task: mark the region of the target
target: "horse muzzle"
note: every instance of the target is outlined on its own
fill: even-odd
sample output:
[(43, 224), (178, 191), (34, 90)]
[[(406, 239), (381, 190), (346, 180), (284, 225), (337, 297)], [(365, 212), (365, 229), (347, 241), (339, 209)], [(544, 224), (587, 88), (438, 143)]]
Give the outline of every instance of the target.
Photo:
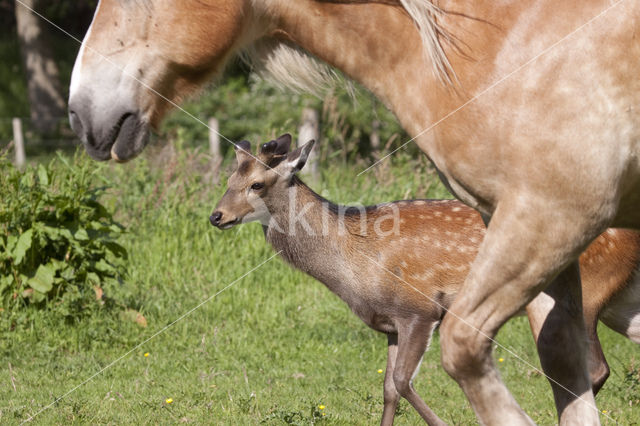
[(140, 113), (132, 109), (110, 105), (108, 111), (101, 112), (89, 98), (84, 96), (71, 97), (69, 104), (69, 115), (71, 127), (81, 139), (88, 154), (94, 159), (103, 161), (111, 159), (120, 162), (128, 161), (138, 155), (148, 143), (150, 130), (148, 125), (141, 117)]

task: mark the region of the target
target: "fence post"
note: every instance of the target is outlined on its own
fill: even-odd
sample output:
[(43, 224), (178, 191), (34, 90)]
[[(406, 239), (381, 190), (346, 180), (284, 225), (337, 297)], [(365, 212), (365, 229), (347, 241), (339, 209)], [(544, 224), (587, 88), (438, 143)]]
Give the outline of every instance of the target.
[(15, 148), (15, 163), (18, 168), (23, 168), (25, 164), (26, 159), (25, 155), (23, 134), (22, 125), (20, 118), (12, 118), (13, 135)]
[(209, 146), (211, 158), (210, 165), (210, 173), (214, 184), (218, 183), (219, 179), (219, 172), (222, 161), (222, 158), (220, 148), (220, 142), (219, 123), (216, 118), (211, 117), (208, 121), (209, 133)]
[(316, 181), (319, 175), (318, 164), (318, 155), (317, 153), (319, 148), (317, 145), (320, 136), (319, 131), (319, 113), (315, 109), (309, 108), (304, 108), (302, 114), (302, 122), (299, 130), (298, 147), (313, 139), (316, 141), (316, 145), (308, 158), (306, 167), (302, 170), (302, 174), (310, 177)]
[(372, 131), (370, 135), (370, 141), (371, 149), (374, 153), (375, 152), (379, 151), (380, 147), (380, 134), (379, 136), (380, 121), (376, 119), (374, 119), (372, 123)]

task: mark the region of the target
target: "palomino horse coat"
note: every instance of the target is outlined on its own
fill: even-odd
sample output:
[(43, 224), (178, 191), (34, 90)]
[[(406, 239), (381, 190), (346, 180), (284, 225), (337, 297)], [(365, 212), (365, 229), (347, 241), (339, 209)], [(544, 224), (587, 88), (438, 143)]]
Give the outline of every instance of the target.
[(461, 292), (441, 326), (442, 366), (459, 382), (481, 422), (493, 424), (530, 423), (504, 385), (492, 361), (490, 341), (504, 322), (542, 291), (546, 294), (527, 306), (544, 370), (549, 375), (561, 423), (597, 424), (599, 420), (586, 369), (584, 327), (579, 300), (580, 286), (577, 259), (581, 251), (608, 226), (640, 228), (640, 120), (640, 42), (637, 36), (640, 4), (632, 0), (457, 0), (295, 0), (145, 0), (101, 0), (78, 57), (71, 80), (70, 111), (72, 124), (93, 158), (126, 161), (143, 150), (150, 129), (158, 125), (171, 105), (209, 80), (233, 53), (243, 51), (252, 62), (291, 88), (308, 88), (331, 75), (309, 57), (309, 53), (363, 84), (388, 105), (438, 169), (443, 180), (461, 200), (480, 211), (490, 226)]

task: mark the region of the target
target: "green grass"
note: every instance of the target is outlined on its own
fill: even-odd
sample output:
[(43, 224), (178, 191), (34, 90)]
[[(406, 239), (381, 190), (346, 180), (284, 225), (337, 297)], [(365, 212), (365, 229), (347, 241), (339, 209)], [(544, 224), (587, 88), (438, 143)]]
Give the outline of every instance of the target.
[[(206, 159), (196, 153), (180, 152), (177, 156), (166, 149), (124, 165), (99, 165), (103, 182), (112, 187), (104, 202), (117, 211), (117, 219), (129, 228), (123, 243), (130, 253), (129, 276), (119, 293), (110, 295), (124, 308), (115, 310), (97, 309), (95, 315), (74, 324), (63, 322), (53, 310), (27, 313), (0, 312), (0, 424), (19, 424), (64, 395), (69, 394), (36, 417), (34, 424), (233, 424), (282, 423), (377, 424), (382, 410), (382, 375), (376, 371), (385, 367), (386, 339), (363, 325), (338, 298), (317, 282), (274, 259), (240, 280), (244, 273), (274, 255), (257, 224), (244, 225), (223, 233), (210, 227), (207, 218), (223, 191), (222, 185), (212, 185), (205, 180)], [(359, 178), (354, 177), (366, 164), (329, 168), (314, 188), (333, 201), (370, 203), (405, 198), (442, 197), (447, 194), (425, 162), (409, 161), (401, 155)], [(640, 359), (637, 346), (602, 327), (601, 336), (613, 373), (598, 397), (599, 407), (621, 424), (638, 424)], [(436, 337), (415, 381), (418, 392), (445, 421), (452, 424), (473, 424), (474, 415), (460, 390), (441, 368)], [(545, 379), (499, 347), (494, 353), (503, 377), (521, 405), (540, 424), (552, 424), (556, 421), (550, 389)], [(504, 327), (497, 339), (532, 364), (539, 366), (526, 318), (518, 318)], [(405, 400), (398, 410), (397, 425), (419, 424), (421, 420)], [(125, 308), (140, 312), (148, 321), (145, 329), (122, 313)], [(155, 334), (210, 297), (209, 301), (152, 339)], [(134, 346), (150, 338), (148, 342), (128, 354)], [(229, 284), (235, 284), (215, 297)], [(603, 417), (605, 425), (614, 422)]]

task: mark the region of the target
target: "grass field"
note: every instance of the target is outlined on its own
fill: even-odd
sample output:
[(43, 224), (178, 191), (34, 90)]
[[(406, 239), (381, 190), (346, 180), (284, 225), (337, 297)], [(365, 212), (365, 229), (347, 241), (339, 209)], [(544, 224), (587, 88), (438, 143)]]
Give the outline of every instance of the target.
[[(117, 294), (106, 294), (117, 302), (118, 309), (96, 308), (92, 315), (74, 322), (64, 321), (52, 310), (27, 313), (0, 312), (0, 424), (19, 424), (35, 415), (34, 424), (284, 424), (376, 424), (382, 412), (382, 385), (387, 339), (364, 326), (341, 301), (319, 283), (295, 271), (276, 258), (243, 276), (275, 254), (265, 243), (259, 224), (244, 225), (224, 233), (209, 226), (207, 218), (224, 188), (207, 183), (205, 158), (197, 153), (164, 149), (125, 165), (99, 165), (103, 183), (111, 187), (104, 200), (129, 231), (122, 242), (129, 251), (129, 276)], [(311, 186), (333, 201), (372, 203), (404, 198), (445, 197), (446, 193), (424, 162), (410, 161), (400, 154), (368, 174), (354, 177), (366, 164), (326, 168), (322, 179)], [(601, 326), (601, 339), (613, 373), (597, 399), (604, 424), (638, 424), (640, 420), (640, 353), (637, 346)], [(445, 421), (452, 424), (473, 424), (475, 418), (460, 390), (441, 368), (437, 336), (415, 381), (418, 392)], [(521, 405), (540, 424), (553, 424), (556, 420), (551, 393), (546, 379), (499, 347), (494, 354), (503, 377)], [(539, 366), (526, 319), (520, 318), (507, 323), (497, 339), (534, 366)], [(420, 418), (404, 400), (398, 411), (397, 424), (420, 424)]]

